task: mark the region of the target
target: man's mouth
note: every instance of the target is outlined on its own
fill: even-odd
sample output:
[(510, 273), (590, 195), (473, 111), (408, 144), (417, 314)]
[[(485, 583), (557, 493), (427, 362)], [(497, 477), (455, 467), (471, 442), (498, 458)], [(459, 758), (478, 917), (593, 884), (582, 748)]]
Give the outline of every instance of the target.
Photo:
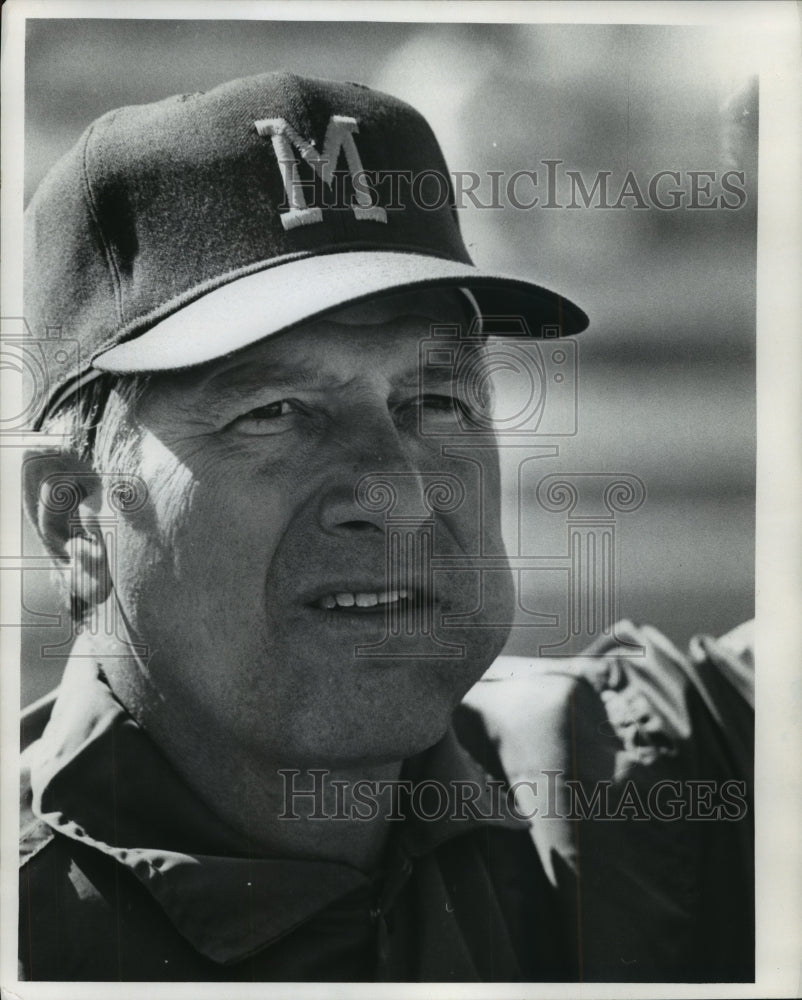
[(335, 610), (366, 611), (389, 608), (400, 607), (408, 601), (408, 592), (405, 588), (398, 590), (370, 591), (338, 591), (323, 595), (314, 603), (317, 607), (326, 610)]

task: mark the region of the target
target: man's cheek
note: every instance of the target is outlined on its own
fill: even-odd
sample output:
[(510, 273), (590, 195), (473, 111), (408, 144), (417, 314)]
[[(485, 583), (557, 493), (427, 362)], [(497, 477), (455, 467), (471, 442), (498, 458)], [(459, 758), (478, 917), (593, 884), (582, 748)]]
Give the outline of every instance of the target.
[(445, 497), (457, 499), (447, 515), (458, 530), (464, 553), (503, 554), (501, 523), (501, 481), (498, 451), (495, 444), (483, 444), (475, 447), (450, 446), (436, 464), (432, 463), (432, 475), (436, 477), (439, 471), (443, 477)]
[(186, 524), (192, 509), (193, 498), (199, 481), (197, 471), (181, 461), (153, 435), (147, 433), (142, 436), (138, 473), (144, 482), (147, 493), (147, 501), (130, 521), (130, 527), (150, 539), (155, 539), (162, 548), (174, 548), (176, 536), (182, 525)]
[(148, 501), (134, 526), (148, 533), (165, 553), (172, 555), (177, 576), (193, 571), (198, 560), (203, 560), (205, 551), (230, 536), (240, 523), (248, 505), (237, 494), (247, 479), (211, 455), (180, 458), (157, 443), (148, 452), (141, 469), (148, 489)]

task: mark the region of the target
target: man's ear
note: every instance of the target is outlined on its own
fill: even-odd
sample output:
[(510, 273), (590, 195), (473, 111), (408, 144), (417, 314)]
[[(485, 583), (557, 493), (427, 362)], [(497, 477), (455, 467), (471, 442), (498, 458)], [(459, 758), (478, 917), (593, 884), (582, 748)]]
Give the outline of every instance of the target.
[(106, 549), (98, 517), (102, 499), (100, 478), (90, 465), (72, 454), (63, 452), (32, 452), (24, 455), (22, 477), (25, 510), (51, 559), (69, 587), (71, 597), (85, 607), (97, 606), (107, 599), (111, 587)]

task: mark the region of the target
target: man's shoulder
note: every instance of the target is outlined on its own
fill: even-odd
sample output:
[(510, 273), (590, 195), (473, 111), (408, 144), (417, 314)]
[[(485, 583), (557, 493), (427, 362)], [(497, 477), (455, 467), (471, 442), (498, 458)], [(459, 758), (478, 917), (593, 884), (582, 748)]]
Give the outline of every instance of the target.
[(215, 969), (184, 940), (134, 874), (107, 854), (52, 831), (42, 836), (37, 830), (35, 849), (29, 850), (20, 867), (19, 896), (19, 978), (24, 981), (189, 980), (215, 978)]
[[(587, 979), (623, 979), (622, 970), (637, 981), (729, 981), (751, 977), (751, 940), (746, 920), (735, 946), (726, 916), (733, 912), (750, 913), (753, 906), (751, 820), (754, 662), (748, 630), (741, 629), (719, 640), (697, 636), (684, 654), (657, 630), (624, 622), (583, 655), (565, 658), (500, 657), (467, 695), (455, 718), (456, 732), (468, 751), (516, 789), (517, 806), (529, 820), (531, 834), (548, 877), (557, 888), (564, 912), (573, 913)], [(698, 823), (703, 816), (744, 822)], [(703, 799), (694, 791), (702, 785), (707, 790)]]
[(98, 980), (196, 978), (209, 975), (205, 968), (199, 972), (199, 957), (180, 937), (133, 873), (102, 851), (56, 832), (34, 812), (30, 769), (37, 751), (37, 741), (47, 725), (55, 700), (55, 692), (24, 710), (21, 722), (19, 918), (19, 979), (24, 980), (94, 981)]
[(82, 966), (95, 943), (102, 940), (102, 928), (110, 925), (111, 914), (92, 880), (87, 877), (75, 856), (74, 843), (67, 838), (57, 835), (48, 824), (34, 814), (31, 804), (30, 783), (26, 758), (24, 753), (21, 781), (19, 903), (19, 941), (20, 979), (83, 979)]
[(713, 729), (733, 732), (733, 721), (742, 719), (747, 727), (754, 708), (754, 628), (750, 621), (717, 639), (704, 635), (695, 636), (684, 653), (656, 628), (621, 621), (583, 653), (565, 657), (500, 656), (465, 698), (463, 710), (481, 714), (491, 732), (507, 735), (524, 731), (551, 752), (568, 739), (576, 748), (578, 740), (589, 740), (598, 754), (606, 748), (633, 752), (633, 763), (643, 762), (647, 746), (658, 752), (695, 738), (701, 715)]
[(37, 750), (37, 742), (47, 724), (55, 699), (55, 692), (24, 710), (21, 720), (20, 822), (19, 865), (19, 943), (20, 979), (83, 979), (83, 966), (94, 943), (102, 939), (102, 928), (110, 926), (111, 913), (104, 907), (102, 894), (84, 872), (76, 856), (74, 842), (58, 834), (34, 812), (31, 782), (31, 765)]
[(20, 837), (19, 859), (21, 866), (25, 866), (46, 846), (53, 841), (54, 834), (51, 828), (34, 813), (30, 768), (31, 758), (35, 751), (35, 744), (42, 734), (49, 720), (58, 691), (54, 691), (24, 709), (20, 721), (20, 746), (21, 750), (19, 831)]

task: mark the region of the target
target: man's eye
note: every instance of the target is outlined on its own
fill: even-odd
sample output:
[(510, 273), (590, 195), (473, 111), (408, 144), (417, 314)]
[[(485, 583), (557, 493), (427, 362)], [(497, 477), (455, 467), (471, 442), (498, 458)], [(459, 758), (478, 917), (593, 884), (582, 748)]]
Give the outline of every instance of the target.
[(416, 400), (416, 405), (424, 421), (459, 420), (460, 425), (472, 425), (484, 415), (479, 413), (461, 396), (448, 394), (426, 394)]
[(428, 394), (418, 398), (417, 405), (420, 407), (436, 411), (454, 413), (462, 406), (461, 401), (449, 395)]
[(298, 414), (300, 407), (296, 400), (284, 399), (254, 409), (234, 420), (230, 426), (238, 433), (249, 435), (263, 435), (280, 433), (288, 427), (288, 419)]

